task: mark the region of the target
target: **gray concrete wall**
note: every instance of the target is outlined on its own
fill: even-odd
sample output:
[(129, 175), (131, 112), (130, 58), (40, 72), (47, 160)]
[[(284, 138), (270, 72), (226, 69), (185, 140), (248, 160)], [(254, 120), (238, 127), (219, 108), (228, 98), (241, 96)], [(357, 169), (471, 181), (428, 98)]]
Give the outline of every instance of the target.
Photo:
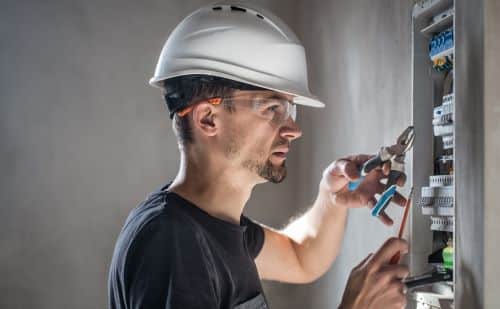
[[(177, 170), (178, 154), (170, 123), (158, 91), (149, 87), (147, 83), (164, 40), (173, 27), (187, 14), (208, 1), (17, 1), (3, 1), (0, 13), (0, 141), (0, 160), (2, 168), (0, 179), (0, 276), (0, 308), (105, 308), (107, 271), (115, 239), (128, 212), (149, 192), (174, 176)], [(304, 136), (294, 144), (289, 162), (290, 176), (282, 185), (269, 184), (258, 187), (246, 210), (250, 216), (278, 228), (313, 201), (321, 171), (331, 160), (349, 153), (376, 151), (381, 144), (391, 143), (396, 135), (409, 124), (410, 64), (410, 1), (319, 1), (256, 1), (268, 7), (298, 32), (308, 51), (311, 87), (329, 106), (324, 110), (300, 109), (299, 123), (304, 129)], [(369, 217), (366, 209), (351, 212), (342, 253), (331, 271), (316, 283), (305, 286), (264, 283), (272, 308), (331, 308), (338, 303), (349, 271), (357, 262), (395, 232)], [(399, 218), (399, 209), (390, 212)]]
[[(324, 111), (309, 109), (299, 113), (307, 122), (301, 154), (302, 170), (300, 184), (300, 200), (304, 202), (312, 200), (322, 169), (334, 159), (352, 153), (375, 153), (381, 145), (393, 143), (398, 134), (409, 125), (411, 120), (410, 99), (410, 31), (411, 1), (392, 1), (388, 0), (366, 1), (359, 0), (349, 1), (334, 0), (330, 1), (313, 0), (300, 2), (300, 36), (306, 46), (310, 68), (311, 89), (328, 103)], [(310, 308), (334, 308), (339, 303), (349, 272), (362, 258), (380, 246), (385, 239), (396, 234), (397, 227), (389, 229), (370, 216), (367, 209), (351, 210), (342, 250), (331, 270), (320, 280), (305, 289), (309, 289)], [(399, 222), (401, 210), (392, 206), (389, 213), (394, 216), (395, 222)]]
[(484, 111), (484, 126), (485, 134), (484, 138), (485, 146), (484, 168), (485, 200), (485, 220), (484, 231), (485, 239), (484, 244), (485, 248), (484, 257), (484, 274), (485, 278), (484, 289), (484, 300), (485, 308), (500, 308), (500, 295), (498, 292), (500, 273), (500, 261), (497, 256), (500, 256), (500, 248), (498, 245), (498, 235), (500, 235), (500, 209), (498, 206), (498, 197), (496, 194), (500, 185), (499, 177), (500, 171), (500, 163), (499, 159), (500, 147), (500, 88), (498, 87), (500, 62), (497, 57), (500, 53), (500, 3), (495, 0), (486, 0), (484, 3), (485, 29), (484, 45), (485, 59), (485, 81), (484, 94), (485, 98)]

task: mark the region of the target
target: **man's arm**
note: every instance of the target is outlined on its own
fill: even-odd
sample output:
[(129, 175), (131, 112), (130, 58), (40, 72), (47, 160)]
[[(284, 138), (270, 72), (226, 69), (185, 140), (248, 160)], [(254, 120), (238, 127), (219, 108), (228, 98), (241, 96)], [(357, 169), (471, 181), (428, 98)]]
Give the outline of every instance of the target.
[[(257, 268), (262, 279), (274, 280), (293, 283), (305, 283), (313, 281), (326, 272), (335, 259), (339, 251), (343, 237), (348, 208), (363, 207), (367, 205), (372, 208), (376, 202), (374, 195), (383, 191), (383, 185), (379, 182), (387, 175), (380, 169), (374, 170), (367, 176), (355, 192), (350, 192), (346, 187), (347, 183), (359, 177), (358, 168), (370, 157), (361, 155), (336, 161), (326, 168), (320, 183), (316, 200), (312, 206), (307, 212), (280, 231), (265, 227), (265, 239), (263, 247), (256, 260)], [(397, 194), (393, 200), (400, 205), (404, 205), (405, 199)], [(381, 219), (387, 224), (393, 223), (390, 219), (385, 217)], [(404, 184), (404, 178), (399, 182)], [(388, 171), (386, 166), (383, 171)]]
[(305, 283), (313, 281), (324, 273), (337, 256), (343, 236), (347, 213), (347, 209), (333, 206), (329, 198), (320, 193), (313, 206), (303, 215), (294, 221), (281, 231), (264, 226), (265, 238), (263, 247), (256, 260), (257, 268), (262, 279), (282, 281), (292, 283)]

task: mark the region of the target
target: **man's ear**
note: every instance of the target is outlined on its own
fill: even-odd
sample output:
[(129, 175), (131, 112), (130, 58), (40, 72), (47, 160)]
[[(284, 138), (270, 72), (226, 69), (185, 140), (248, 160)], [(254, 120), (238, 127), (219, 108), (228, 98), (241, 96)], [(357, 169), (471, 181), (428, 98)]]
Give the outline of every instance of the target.
[(201, 102), (194, 106), (192, 115), (193, 119), (193, 126), (194, 126), (208, 136), (212, 136), (216, 135), (218, 128), (217, 121), (217, 112), (215, 106), (207, 102)]

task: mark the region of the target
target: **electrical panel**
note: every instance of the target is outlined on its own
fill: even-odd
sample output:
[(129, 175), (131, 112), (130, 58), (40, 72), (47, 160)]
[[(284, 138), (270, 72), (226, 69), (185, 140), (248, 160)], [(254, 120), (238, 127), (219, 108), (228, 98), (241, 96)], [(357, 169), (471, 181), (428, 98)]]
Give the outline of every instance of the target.
[(454, 151), (456, 142), (454, 133), (455, 129), (454, 52), (454, 0), (427, 0), (417, 2), (413, 8), (412, 39), (412, 95), (413, 121), (416, 131), (416, 141), (414, 148), (412, 167), (413, 183), (415, 193), (410, 242), (414, 254), (410, 267), (417, 270), (415, 284), (408, 292), (410, 308), (453, 308), (454, 300), (454, 284), (453, 277), (455, 252), (454, 248), (455, 212)]

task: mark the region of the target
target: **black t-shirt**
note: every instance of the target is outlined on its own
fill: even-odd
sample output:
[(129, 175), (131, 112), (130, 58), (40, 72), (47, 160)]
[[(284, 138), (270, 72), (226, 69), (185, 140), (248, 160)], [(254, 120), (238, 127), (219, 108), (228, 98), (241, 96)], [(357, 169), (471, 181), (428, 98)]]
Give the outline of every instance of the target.
[(265, 309), (267, 306), (254, 260), (261, 250), (264, 240), (264, 232), (261, 226), (242, 215), (240, 225), (227, 222), (210, 215), (176, 193), (168, 192), (166, 186), (153, 193), (130, 213), (118, 238), (111, 263), (108, 282), (109, 306), (113, 309), (200, 308), (209, 309), (214, 308)]

